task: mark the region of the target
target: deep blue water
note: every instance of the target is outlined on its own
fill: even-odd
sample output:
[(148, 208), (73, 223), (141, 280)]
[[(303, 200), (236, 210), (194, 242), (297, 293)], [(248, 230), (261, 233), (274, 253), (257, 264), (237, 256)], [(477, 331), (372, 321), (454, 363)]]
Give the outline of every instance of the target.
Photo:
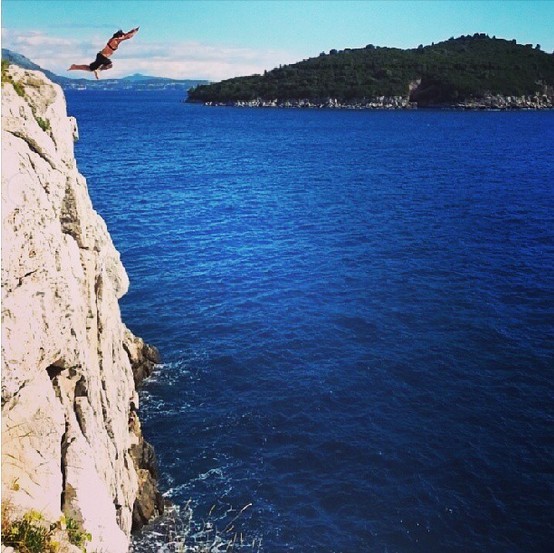
[(75, 151), (96, 209), (103, 215), (131, 279), (131, 288), (120, 304), (127, 326), (161, 350), (164, 365), (145, 389), (141, 408), (146, 436), (156, 446), (162, 472), (162, 487), (176, 504), (192, 500), (199, 518), (252, 503), (235, 524), (246, 537), (262, 539), (264, 553), (479, 552), (551, 552), (554, 541), (554, 173), (554, 112), (361, 112), (210, 108), (183, 104), (176, 94), (86, 92), (68, 92), (69, 113), (77, 116), (81, 137)]

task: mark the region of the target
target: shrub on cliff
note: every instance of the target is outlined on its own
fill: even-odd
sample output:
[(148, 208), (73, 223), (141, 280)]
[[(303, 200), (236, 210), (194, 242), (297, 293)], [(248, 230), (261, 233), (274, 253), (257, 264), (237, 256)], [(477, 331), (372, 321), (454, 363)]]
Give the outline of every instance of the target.
[(6, 82), (11, 84), (18, 95), (22, 97), (25, 95), (24, 87), (21, 83), (14, 81), (12, 77), (9, 73), (9, 69), (10, 63), (8, 60), (3, 59), (1, 63), (1, 77), (2, 83)]
[(58, 545), (52, 538), (52, 527), (46, 525), (41, 514), (35, 511), (28, 511), (21, 519), (11, 520), (9, 513), (9, 507), (2, 505), (2, 544), (5, 546), (12, 546), (22, 553), (55, 553), (58, 549)]
[(86, 544), (92, 540), (91, 534), (85, 531), (76, 520), (62, 515), (61, 519), (56, 523), (51, 524), (46, 521), (40, 512), (33, 510), (27, 512), (21, 517), (14, 517), (10, 503), (3, 502), (2, 507), (2, 520), (1, 541), (3, 546), (16, 548), (19, 553), (57, 553), (60, 549), (62, 542), (68, 543), (77, 547), (82, 551), (86, 552)]

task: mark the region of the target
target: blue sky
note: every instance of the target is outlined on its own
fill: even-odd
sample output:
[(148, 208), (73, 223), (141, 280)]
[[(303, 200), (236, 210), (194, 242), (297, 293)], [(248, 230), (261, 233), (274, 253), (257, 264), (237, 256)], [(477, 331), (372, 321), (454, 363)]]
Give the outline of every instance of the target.
[(281, 64), (292, 63), (334, 48), (362, 47), (368, 44), (409, 48), (441, 41), (450, 37), (479, 32), (524, 43), (540, 44), (550, 54), (554, 49), (554, 1), (548, 0), (373, 0), (243, 0), (2, 0), (2, 46), (18, 51), (42, 66), (59, 74), (73, 77), (89, 75), (65, 72), (70, 63), (90, 63), (112, 33), (119, 28), (126, 30), (140, 24), (141, 31), (134, 39), (123, 45), (114, 57), (114, 67), (109, 76), (119, 77), (138, 72), (161, 76), (217, 80), (234, 76), (263, 72)]

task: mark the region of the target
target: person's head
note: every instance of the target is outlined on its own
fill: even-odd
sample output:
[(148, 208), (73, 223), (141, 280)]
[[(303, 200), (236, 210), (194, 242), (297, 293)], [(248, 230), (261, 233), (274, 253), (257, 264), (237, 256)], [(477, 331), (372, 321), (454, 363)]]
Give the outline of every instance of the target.
[(118, 30), (117, 32), (113, 34), (112, 38), (119, 38), (123, 36), (124, 34), (125, 33), (121, 30)]

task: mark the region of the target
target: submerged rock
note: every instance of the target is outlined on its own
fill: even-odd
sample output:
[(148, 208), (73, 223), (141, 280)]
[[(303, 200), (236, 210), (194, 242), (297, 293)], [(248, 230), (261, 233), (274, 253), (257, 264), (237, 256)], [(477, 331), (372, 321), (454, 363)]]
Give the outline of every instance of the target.
[(160, 355), (158, 349), (147, 344), (140, 338), (135, 336), (126, 328), (123, 346), (127, 352), (132, 368), (135, 385), (137, 388), (143, 381), (143, 380), (151, 375), (156, 364), (160, 364)]

